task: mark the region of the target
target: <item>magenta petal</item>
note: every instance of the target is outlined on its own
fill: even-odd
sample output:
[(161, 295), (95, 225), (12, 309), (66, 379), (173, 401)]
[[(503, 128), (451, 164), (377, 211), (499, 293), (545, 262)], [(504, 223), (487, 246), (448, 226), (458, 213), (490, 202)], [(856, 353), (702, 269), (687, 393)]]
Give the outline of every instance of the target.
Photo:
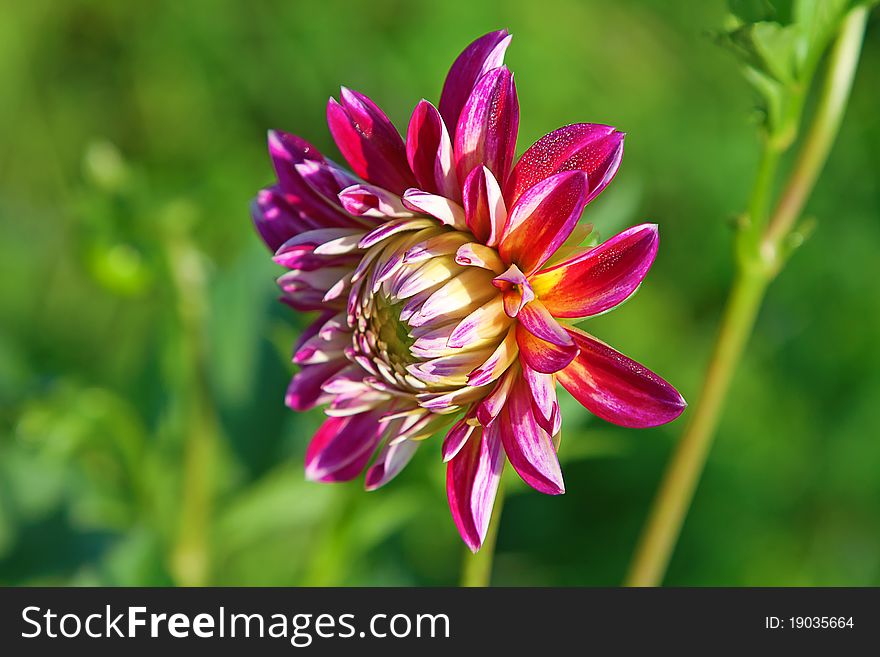
[(491, 171), (484, 166), (474, 168), (464, 181), (462, 192), (467, 227), (472, 232), (479, 243), (495, 247), (506, 219), (506, 210), (499, 185)]
[(322, 223), (296, 210), (289, 202), (279, 187), (275, 186), (260, 191), (251, 206), (252, 219), (258, 232), (265, 243), (274, 254), (286, 241), (303, 232), (323, 227)]
[(385, 114), (366, 96), (342, 87), (340, 103), (332, 98), (328, 101), (327, 112), (328, 125), (337, 146), (356, 174), (369, 182), (399, 194), (416, 183), (410, 171), (403, 140)]
[(324, 363), (303, 366), (300, 372), (294, 375), (288, 387), (285, 398), (286, 405), (293, 410), (298, 411), (308, 410), (317, 404), (322, 403), (323, 392), (321, 388), (324, 383), (348, 364), (347, 359), (339, 359)]
[(534, 416), (530, 391), (527, 382), (520, 377), (514, 385), (506, 406), (499, 421), (501, 438), (508, 460), (525, 482), (540, 492), (553, 495), (564, 493), (564, 483), (555, 447), (549, 434), (539, 425)]
[(606, 311), (621, 303), (636, 291), (653, 263), (658, 247), (658, 230), (655, 224), (644, 224), (626, 230), (587, 252), (540, 272), (533, 277), (532, 282), (546, 308), (555, 316), (568, 318), (593, 316)]
[(447, 465), (447, 496), (453, 519), (463, 540), (473, 552), (479, 551), (487, 531), (504, 462), (504, 453), (498, 431), (493, 427), (473, 432), (467, 442)]
[(511, 38), (506, 30), (500, 30), (485, 35), (472, 42), (458, 57), (452, 65), (444, 83), (439, 105), (439, 111), (452, 132), (450, 136), (454, 138), (454, 134), (461, 112), (475, 85), (487, 72), (502, 65), (505, 52), (510, 42)]
[(587, 202), (596, 197), (607, 185), (616, 173), (622, 160), (624, 134), (607, 125), (581, 123), (562, 127), (542, 137), (525, 152), (515, 166), (505, 185), (505, 198), (510, 206), (528, 189), (550, 176), (564, 171), (579, 170), (587, 172), (590, 184)]
[(442, 451), (443, 461), (447, 462), (454, 458), (466, 443), (476, 427), (468, 423), (466, 417), (457, 422), (452, 426), (444, 439), (442, 446)]
[(563, 370), (557, 373), (558, 381), (582, 404), (592, 413), (605, 420), (622, 426), (638, 428), (651, 427), (666, 423), (678, 417), (687, 405), (684, 399), (670, 384), (640, 364), (630, 359), (593, 337), (577, 329), (569, 328), (569, 332), (580, 350), (580, 354)]
[(307, 478), (314, 481), (346, 481), (354, 478), (362, 471), (380, 441), (386, 426), (378, 421), (386, 410), (382, 409), (345, 417), (332, 417), (327, 419), (317, 431), (307, 449), (305, 458), (306, 474)]
[(408, 463), (418, 448), (420, 441), (403, 440), (385, 446), (374, 463), (367, 471), (365, 478), (365, 488), (369, 491), (374, 490), (386, 484), (398, 474)]
[(574, 342), (568, 333), (554, 318), (547, 310), (541, 302), (536, 300), (525, 305), (520, 311), (518, 316), (520, 325), (536, 337), (556, 345), (564, 347), (574, 346)]
[(565, 241), (576, 226), (586, 203), (588, 183), (586, 174), (582, 172), (565, 172), (550, 177), (526, 191), (511, 209), (499, 247), (499, 254), (506, 263), (516, 263), (523, 272), (530, 275), (548, 260)]
[(464, 181), (475, 167), (486, 166), (502, 186), (512, 165), (519, 122), (519, 108), (513, 76), (505, 66), (487, 72), (475, 86), (461, 113), (454, 140), (455, 164), (458, 180)]
[(324, 170), (328, 163), (318, 150), (308, 142), (297, 136), (277, 130), (273, 130), (268, 132), (268, 142), (270, 155), (279, 183), (278, 187), (289, 205), (304, 216), (312, 217), (319, 226), (348, 226), (355, 225), (352, 219), (343, 212), (336, 201), (335, 197), (329, 200), (313, 187), (314, 180), (303, 179), (302, 170)]
[(417, 105), (412, 115), (408, 128), (406, 140), (406, 150), (408, 162), (420, 189), (456, 200), (460, 200), (459, 187), (456, 180), (452, 158), (452, 145), (450, 136), (437, 109), (426, 100), (422, 100)]
[(523, 376), (527, 383), (531, 392), (536, 421), (550, 434), (554, 436), (558, 429), (554, 426), (559, 416), (559, 411), (555, 387), (555, 380), (552, 375), (539, 372), (526, 365), (523, 369)]
[(557, 372), (571, 363), (578, 353), (578, 349), (575, 344), (563, 346), (552, 343), (535, 336), (520, 323), (517, 327), (516, 337), (521, 359), (526, 365), (539, 372), (549, 374)]

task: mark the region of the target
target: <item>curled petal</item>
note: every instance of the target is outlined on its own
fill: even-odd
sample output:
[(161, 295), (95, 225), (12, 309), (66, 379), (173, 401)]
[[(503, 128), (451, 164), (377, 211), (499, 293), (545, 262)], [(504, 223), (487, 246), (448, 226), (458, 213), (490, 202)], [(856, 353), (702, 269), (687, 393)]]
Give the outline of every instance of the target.
[(565, 368), (577, 356), (578, 350), (577, 345), (558, 345), (538, 337), (528, 330), (520, 323), (517, 327), (517, 343), (519, 347), (521, 358), (525, 364), (539, 372), (550, 374)]
[(464, 541), (473, 552), (479, 550), (487, 531), (504, 462), (504, 456), (497, 430), (490, 428), (474, 432), (447, 465), (447, 495), (450, 508), (454, 521)]
[(671, 385), (654, 373), (593, 337), (577, 329), (569, 328), (569, 332), (580, 350), (579, 355), (563, 370), (557, 373), (558, 381), (582, 404), (594, 414), (605, 420), (622, 426), (638, 428), (651, 427), (666, 423), (678, 417), (687, 405), (684, 399)]
[(427, 100), (421, 100), (415, 108), (408, 127), (406, 142), (407, 159), (420, 188), (426, 191), (457, 200), (460, 194), (453, 164), (453, 153), (451, 139), (443, 120), (437, 110)]
[(536, 300), (524, 306), (518, 316), (521, 326), (538, 338), (559, 346), (566, 347), (573, 346), (574, 342), (566, 330), (558, 323), (541, 302)]
[(455, 258), (456, 263), (465, 266), (473, 266), (489, 270), (499, 274), (503, 273), (506, 267), (498, 255), (496, 250), (481, 244), (473, 243), (467, 243), (458, 248)]
[(484, 166), (474, 168), (465, 180), (463, 187), (463, 200), (467, 227), (474, 235), (478, 241), (489, 246), (496, 246), (507, 218), (507, 210), (499, 185), (491, 171)]
[(326, 482), (335, 481), (346, 481), (354, 478), (362, 471), (380, 441), (385, 428), (379, 421), (383, 411), (375, 410), (369, 412), (343, 417), (329, 417), (317, 431), (307, 449), (305, 458), (306, 476), (309, 480)]
[(534, 416), (530, 391), (525, 379), (518, 377), (513, 386), (506, 405), (498, 424), (503, 446), (508, 459), (513, 467), (526, 483), (540, 492), (553, 495), (564, 493), (564, 483), (555, 447), (549, 434), (539, 425)]
[(342, 87), (339, 102), (332, 98), (328, 100), (327, 117), (330, 131), (339, 149), (356, 174), (369, 182), (399, 194), (416, 183), (409, 167), (403, 140), (385, 114), (367, 96)]
[(525, 152), (515, 166), (505, 185), (505, 198), (509, 205), (514, 203), (525, 191), (552, 175), (569, 170), (580, 170), (588, 173), (589, 185), (588, 202), (597, 196), (607, 185), (616, 173), (622, 160), (624, 134), (607, 125), (579, 123), (562, 127), (542, 137)]
[(566, 240), (577, 224), (585, 205), (588, 182), (586, 174), (578, 171), (557, 174), (539, 183), (523, 194), (511, 209), (499, 247), (499, 255), (506, 263), (516, 263), (522, 271), (529, 275), (542, 266)]
[(529, 281), (516, 265), (511, 265), (507, 270), (492, 280), (493, 286), (502, 291), (505, 314), (514, 319), (524, 307), (535, 299), (535, 294), (530, 285)]
[(354, 184), (339, 192), (338, 197), (343, 207), (350, 213), (356, 216), (366, 216), (378, 218), (393, 218), (410, 217), (413, 213), (403, 206), (399, 196), (377, 186), (362, 184)]
[(413, 188), (407, 190), (403, 195), (403, 201), (405, 206), (418, 212), (430, 215), (439, 220), (442, 224), (451, 226), (459, 230), (466, 230), (465, 214), (463, 208), (453, 201), (445, 197), (428, 193), (417, 189)]
[(656, 224), (644, 224), (626, 230), (587, 252), (538, 273), (531, 280), (532, 285), (542, 302), (553, 315), (559, 317), (587, 317), (602, 313), (621, 303), (636, 291), (653, 263), (658, 248), (658, 233)]
[(492, 172), (495, 178), (503, 184), (513, 160), (519, 120), (519, 108), (513, 76), (507, 68), (503, 66), (487, 72), (474, 88), (460, 115), (454, 140), (454, 156), (458, 180), (463, 181), (474, 168), (484, 165)]
[(555, 379), (552, 374), (547, 374), (539, 372), (526, 365), (523, 369), (523, 376), (526, 381), (531, 392), (536, 421), (551, 435), (557, 434), (559, 429), (556, 425), (560, 417), (555, 387)]
[(443, 86), (439, 106), (439, 110), (446, 123), (454, 133), (463, 107), (477, 82), (489, 71), (502, 65), (505, 52), (512, 38), (505, 29), (484, 35), (473, 42), (460, 54), (451, 67)]

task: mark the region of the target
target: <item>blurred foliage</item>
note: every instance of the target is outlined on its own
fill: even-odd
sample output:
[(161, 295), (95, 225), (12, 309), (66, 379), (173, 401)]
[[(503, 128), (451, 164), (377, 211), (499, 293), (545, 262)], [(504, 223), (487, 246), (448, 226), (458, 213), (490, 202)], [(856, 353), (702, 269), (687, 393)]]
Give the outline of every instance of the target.
[[(249, 224), (248, 200), (271, 179), (264, 134), (272, 126), (299, 133), (334, 155), (323, 117), (325, 100), (343, 84), (367, 92), (402, 126), (419, 97), (437, 98), (447, 66), (463, 46), (480, 33), (506, 25), (516, 36), (507, 61), (516, 72), (522, 111), (519, 150), (558, 125), (581, 120), (611, 123), (628, 132), (625, 162), (615, 182), (587, 212), (600, 236), (647, 219), (660, 222), (663, 242), (658, 261), (635, 301), (588, 324), (588, 329), (664, 375), (694, 401), (731, 272), (729, 217), (743, 208), (759, 152), (750, 93), (733, 59), (710, 38), (721, 25), (733, 32), (722, 38), (748, 54), (765, 101), (757, 108), (776, 122), (786, 111), (773, 106), (817, 60), (831, 20), (847, 2), (828, 0), (823, 17), (798, 14), (801, 3), (736, 2), (734, 23), (722, 3), (575, 0), (409, 3), (402, 0), (291, 2), (137, 3), (37, 0), (0, 4), (0, 493), (0, 584), (264, 584), (436, 585), (456, 583), (461, 546), (446, 507), (438, 441), (428, 441), (404, 474), (380, 492), (363, 493), (360, 482), (335, 486), (305, 483), (300, 462), (321, 414), (292, 414), (282, 404), (293, 337), (308, 320), (275, 303), (275, 269)], [(842, 135), (809, 207), (818, 227), (773, 287), (740, 373), (667, 582), (680, 585), (880, 585), (880, 258), (880, 160), (880, 25), (874, 16)], [(524, 585), (619, 584), (667, 456), (686, 419), (655, 430), (632, 431), (603, 424), (565, 397), (562, 454), (568, 493), (549, 498), (518, 485), (504, 511), (494, 581)]]

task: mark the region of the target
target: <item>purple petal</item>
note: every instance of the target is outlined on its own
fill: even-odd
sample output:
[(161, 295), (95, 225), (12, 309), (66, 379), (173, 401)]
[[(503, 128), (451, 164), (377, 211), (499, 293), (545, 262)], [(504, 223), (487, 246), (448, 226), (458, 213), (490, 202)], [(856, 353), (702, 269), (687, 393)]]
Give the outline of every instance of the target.
[(555, 447), (549, 434), (536, 422), (533, 412), (530, 390), (525, 380), (520, 376), (514, 384), (504, 411), (498, 423), (504, 450), (510, 463), (525, 482), (540, 492), (553, 495), (564, 493), (564, 483)]
[(305, 458), (306, 478), (315, 481), (346, 481), (354, 478), (362, 471), (381, 439), (386, 426), (378, 421), (386, 410), (378, 409), (369, 412), (343, 417), (330, 417), (323, 423), (314, 436), (307, 449)]
[(582, 404), (594, 414), (605, 420), (622, 426), (638, 428), (651, 427), (666, 423), (678, 417), (687, 405), (684, 399), (670, 384), (640, 364), (630, 359), (593, 337), (577, 329), (569, 328), (569, 332), (581, 353), (563, 370), (557, 373), (558, 381)]
[(474, 432), (465, 444), (447, 466), (447, 496), (453, 519), (463, 540), (473, 552), (478, 551), (485, 539), (504, 462), (504, 456), (497, 430), (492, 428)]
[(464, 181), (475, 167), (486, 166), (498, 181), (503, 185), (511, 166), (514, 154), (519, 120), (519, 108), (513, 76), (507, 68), (503, 66), (487, 72), (478, 82), (461, 112), (454, 140), (455, 163), (458, 180)]
[(324, 395), (322, 387), (327, 380), (331, 378), (348, 364), (347, 360), (343, 358), (324, 363), (304, 366), (292, 379), (288, 387), (285, 398), (285, 404), (293, 410), (298, 411), (308, 410), (314, 406), (329, 400), (323, 399)]
[(369, 182), (399, 194), (416, 183), (409, 168), (403, 140), (385, 114), (366, 96), (342, 87), (339, 103), (332, 98), (328, 101), (327, 116), (330, 131), (339, 149), (356, 174)]
[(589, 185), (588, 202), (597, 196), (607, 185), (616, 173), (622, 160), (624, 135), (611, 126), (581, 123), (562, 127), (542, 137), (525, 152), (515, 166), (505, 185), (505, 198), (510, 206), (527, 190), (552, 175), (569, 170), (580, 170), (588, 173)]
[(505, 52), (512, 38), (505, 29), (484, 35), (473, 42), (460, 54), (451, 67), (443, 86), (439, 106), (440, 113), (452, 131), (453, 138), (460, 114), (476, 83), (489, 71), (502, 65)]
[(320, 152), (313, 146), (304, 140), (294, 135), (273, 129), (268, 135), (269, 152), (279, 183), (279, 187), (290, 206), (305, 216), (313, 217), (318, 226), (350, 226), (359, 224), (341, 210), (333, 194), (329, 200), (302, 177), (300, 171), (323, 167), (328, 163)]

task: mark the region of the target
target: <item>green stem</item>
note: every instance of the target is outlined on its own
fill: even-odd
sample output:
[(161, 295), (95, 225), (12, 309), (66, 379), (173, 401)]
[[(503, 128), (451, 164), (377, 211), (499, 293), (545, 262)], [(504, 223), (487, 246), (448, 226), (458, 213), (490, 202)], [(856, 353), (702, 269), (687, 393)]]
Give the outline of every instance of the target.
[(211, 567), (209, 535), (213, 508), (213, 476), (218, 459), (220, 428), (210, 388), (205, 341), (205, 327), (207, 319), (205, 276), (200, 253), (190, 241), (185, 227), (179, 227), (166, 238), (165, 248), (176, 296), (181, 338), (181, 387), (179, 392), (184, 408), (182, 482), (176, 541), (171, 552), (171, 570), (177, 584), (187, 586), (204, 586), (210, 582)]
[[(738, 272), (730, 294), (699, 399), (667, 469), (640, 539), (625, 583), (630, 586), (656, 586), (662, 582), (707, 458), (733, 376), (755, 322), (768, 285), (778, 271), (780, 246), (788, 237), (810, 194), (837, 134), (846, 104), (859, 57), (868, 10), (862, 7), (852, 10), (844, 21), (832, 53), (820, 102), (788, 183), (760, 241), (746, 240), (738, 259)], [(767, 196), (775, 170), (774, 157), (765, 151), (749, 208), (751, 215), (746, 231), (763, 224), (761, 213), (767, 205)], [(768, 143), (764, 149), (775, 148)]]
[(869, 8), (862, 6), (852, 11), (845, 20), (831, 54), (828, 73), (826, 77), (814, 118), (788, 184), (784, 190), (765, 235), (764, 246), (777, 245), (788, 235), (799, 217), (825, 163), (838, 133), (849, 97), (860, 55)]
[(467, 547), (463, 556), (461, 580), (460, 585), (464, 587), (486, 587), (490, 585), (495, 548), (505, 495), (504, 484), (504, 477), (508, 466), (504, 466), (498, 488), (489, 527), (481, 549), (476, 553), (472, 553)]

